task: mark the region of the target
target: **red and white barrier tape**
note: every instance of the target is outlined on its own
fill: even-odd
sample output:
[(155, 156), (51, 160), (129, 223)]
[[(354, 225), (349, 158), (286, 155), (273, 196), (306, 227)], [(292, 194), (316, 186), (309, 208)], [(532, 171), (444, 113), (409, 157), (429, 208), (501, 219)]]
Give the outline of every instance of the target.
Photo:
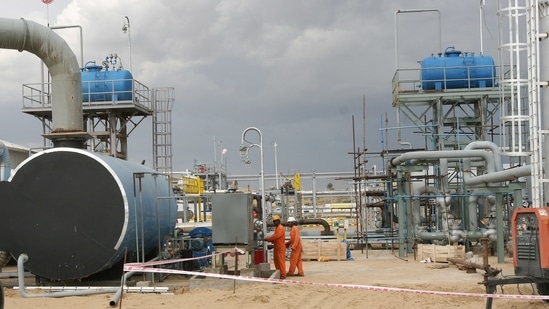
[(472, 293), (458, 292), (436, 291), (410, 289), (351, 284), (318, 283), (284, 279), (274, 279), (249, 276), (239, 276), (223, 274), (210, 273), (160, 268), (152, 268), (148, 266), (167, 264), (176, 262), (207, 258), (214, 255), (229, 254), (233, 255), (236, 253), (243, 254), (242, 250), (237, 248), (215, 254), (196, 258), (157, 261), (145, 263), (128, 263), (124, 265), (124, 271), (128, 271), (171, 274), (188, 275), (219, 278), (255, 282), (263, 282), (283, 284), (292, 284), (314, 286), (330, 287), (367, 290), (374, 291), (390, 292), (448, 296), (474, 297), (487, 298), (514, 299), (531, 300), (549, 300), (549, 295), (530, 295), (508, 294)]
[(153, 266), (169, 264), (188, 261), (205, 259), (207, 258), (211, 258), (218, 255), (228, 255), (233, 256), (236, 254), (242, 255), (242, 254), (246, 253), (240, 249), (236, 248), (234, 248), (229, 250), (208, 255), (201, 256), (192, 258), (186, 258), (174, 259), (154, 261), (142, 263), (127, 263), (124, 265), (146, 266)]

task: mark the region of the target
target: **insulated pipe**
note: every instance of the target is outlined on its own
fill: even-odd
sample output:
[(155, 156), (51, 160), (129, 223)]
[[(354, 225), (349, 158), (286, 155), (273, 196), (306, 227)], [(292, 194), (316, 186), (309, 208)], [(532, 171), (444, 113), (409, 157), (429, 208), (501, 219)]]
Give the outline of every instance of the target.
[(420, 240), (445, 240), (447, 237), (447, 233), (443, 232), (429, 232), (425, 231), (418, 234)]
[(3, 162), (4, 164), (4, 171), (3, 175), (4, 175), (0, 180), (1, 181), (8, 181), (11, 174), (11, 163), (9, 153), (9, 151), (3, 142), (0, 141), (0, 163)]
[(522, 166), (500, 171), (478, 176), (473, 177), (465, 177), (468, 174), (464, 172), (464, 180), (466, 185), (476, 185), (490, 183), (500, 182), (513, 180), (522, 177), (531, 175), (531, 165)]
[(442, 158), (469, 158), (480, 157), (484, 159), (487, 163), (488, 169), (492, 172), (494, 172), (494, 163), (493, 155), (486, 151), (482, 150), (454, 151), (448, 151), (425, 151), (407, 152), (389, 160), (390, 165), (395, 167), (402, 164), (408, 164), (410, 160), (421, 160), (425, 161), (428, 160), (432, 161), (435, 160), (439, 160)]
[(472, 192), (468, 199), (468, 210), (469, 224), (468, 228), (472, 231), (476, 231), (478, 227), (478, 221), (477, 210), (479, 197), (478, 195), (474, 195), (473, 192)]
[(450, 244), (453, 243), (457, 242), (461, 239), (465, 237), (465, 231), (457, 229), (453, 230), (451, 230), (449, 236), (450, 234), (449, 238)]
[[(464, 151), (468, 150), (479, 149), (489, 150), (492, 152), (494, 160), (491, 162), (486, 162), (487, 169), (489, 173), (497, 172), (502, 170), (501, 158), (499, 148), (494, 143), (485, 141), (474, 141), (469, 144), (465, 147)], [(470, 184), (472, 178), (471, 173), (472, 169), (471, 158), (464, 158), (463, 163), (463, 176), (465, 184)]]
[(24, 263), (28, 260), (28, 256), (25, 254), (21, 254), (18, 258), (17, 263), (18, 283), (20, 295), (25, 298), (31, 298), (50, 297), (55, 298), (62, 297), (75, 296), (79, 296), (95, 294), (112, 293), (116, 292), (120, 288), (116, 287), (110, 288), (94, 288), (90, 287), (89, 290), (64, 291), (60, 292), (37, 293), (27, 294), (24, 281), (25, 275)]
[[(407, 164), (411, 162), (416, 163), (416, 160), (438, 160), (442, 158), (464, 158), (464, 182), (468, 185), (475, 185), (507, 181), (513, 180), (520, 177), (531, 175), (531, 166), (522, 166), (500, 171), (496, 165), (499, 159), (499, 155), (496, 153), (491, 154), (487, 151), (483, 150), (474, 150), (450, 151), (421, 151), (405, 153), (388, 161), (393, 166), (397, 166), (401, 164)], [(471, 160), (469, 159), (475, 157), (482, 157), (486, 162), (488, 174), (472, 177), (471, 174)]]
[(439, 175), (442, 176), (441, 191), (444, 193), (448, 192), (449, 187), (448, 172), (448, 160), (445, 158), (441, 158), (439, 162)]
[(16, 19), (0, 18), (0, 49), (12, 49), (20, 51), (27, 51), (39, 57), (47, 67), (52, 78), (52, 88), (51, 92), (52, 100), (52, 134), (48, 137), (53, 140), (55, 145), (57, 140), (83, 149), (84, 139), (82, 101), (81, 74), (77, 59), (73, 52), (63, 39), (49, 28), (25, 19)]
[(488, 230), (484, 233), (477, 231), (452, 230), (448, 233), (444, 232), (431, 232), (423, 231), (418, 234), (418, 238), (421, 240), (444, 240), (448, 238), (452, 242), (456, 242), (460, 240), (470, 239), (473, 240), (478, 240), (484, 237), (489, 237), (492, 242), (496, 240), (495, 230)]
[[(498, 147), (494, 143), (486, 141), (476, 141), (469, 144), (465, 147), (464, 151), (469, 151), (475, 149), (489, 149), (493, 154), (493, 161), (487, 161), (488, 174), (471, 177), (471, 158), (464, 158), (463, 164), (464, 166), (464, 182), (468, 185), (475, 185), (499, 182), (508, 181), (521, 177), (531, 175), (531, 166), (522, 166), (506, 170), (502, 170), (501, 153)], [(491, 168), (490, 163), (495, 165)]]
[[(442, 217), (443, 223), (443, 231), (448, 231), (448, 223), (446, 219), (446, 215), (447, 211), (446, 207), (446, 203), (443, 197), (437, 197), (436, 200), (437, 206)], [(420, 198), (415, 198), (412, 205), (412, 209), (413, 223), (418, 227), (421, 223), (420, 200)], [(440, 193), (438, 189), (434, 187), (422, 186), (414, 189), (414, 196), (422, 195), (425, 193), (429, 193), (439, 195)]]
[(496, 199), (495, 195), (489, 195), (486, 199), (487, 205), (484, 205), (486, 211), (486, 208), (489, 212), (489, 216), (496, 218), (496, 209), (497, 211), (496, 203)]
[[(482, 149), (484, 150), (489, 149), (493, 154), (494, 161), (493, 162), (495, 170), (496, 171), (501, 171), (502, 169), (501, 156), (501, 152), (499, 148), (495, 143), (487, 141), (474, 141), (470, 143), (464, 148), (464, 151), (476, 149)], [(464, 161), (470, 161), (470, 158), (465, 158)]]
[(497, 239), (497, 231), (495, 227), (490, 227), (492, 228), (487, 229), (485, 233), (484, 232), (484, 237), (486, 237), (491, 241), (496, 241)]

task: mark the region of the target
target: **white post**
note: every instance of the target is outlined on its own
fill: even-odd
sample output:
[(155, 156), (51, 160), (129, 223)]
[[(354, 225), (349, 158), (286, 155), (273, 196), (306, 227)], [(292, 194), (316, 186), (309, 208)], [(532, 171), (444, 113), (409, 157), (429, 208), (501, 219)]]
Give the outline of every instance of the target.
[(275, 186), (278, 191), (280, 189), (279, 185), (278, 174), (277, 157), (277, 144), (275, 140), (274, 144), (275, 154), (275, 178), (276, 184)]

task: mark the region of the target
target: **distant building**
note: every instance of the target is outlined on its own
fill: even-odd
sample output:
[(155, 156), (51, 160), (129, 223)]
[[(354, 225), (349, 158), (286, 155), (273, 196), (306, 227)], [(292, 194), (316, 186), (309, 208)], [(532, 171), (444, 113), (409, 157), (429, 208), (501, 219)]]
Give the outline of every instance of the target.
[[(10, 167), (13, 170), (33, 153), (30, 148), (24, 147), (4, 140), (0, 140), (8, 150), (9, 157)], [(0, 175), (4, 175), (4, 171), (6, 163), (0, 157)], [(6, 178), (1, 180), (7, 180)]]

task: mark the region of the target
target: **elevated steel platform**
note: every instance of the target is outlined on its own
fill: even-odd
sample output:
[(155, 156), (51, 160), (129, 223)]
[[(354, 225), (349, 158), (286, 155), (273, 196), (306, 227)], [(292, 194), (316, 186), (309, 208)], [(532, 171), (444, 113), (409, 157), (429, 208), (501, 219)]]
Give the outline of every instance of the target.
[[(87, 131), (91, 138), (88, 142), (88, 148), (94, 151), (107, 153), (122, 159), (127, 159), (127, 140), (132, 131), (148, 116), (153, 116), (155, 112), (151, 89), (136, 80), (131, 80), (133, 91), (132, 100), (118, 100), (118, 93), (111, 86), (112, 91), (103, 93), (82, 93), (83, 116)], [(22, 112), (36, 117), (42, 122), (43, 136), (51, 135), (52, 122), (51, 83), (23, 84), (23, 105)], [(48, 147), (48, 142), (45, 138), (43, 146)], [(102, 81), (107, 83), (116, 81)], [(104, 100), (97, 99), (102, 97)]]

